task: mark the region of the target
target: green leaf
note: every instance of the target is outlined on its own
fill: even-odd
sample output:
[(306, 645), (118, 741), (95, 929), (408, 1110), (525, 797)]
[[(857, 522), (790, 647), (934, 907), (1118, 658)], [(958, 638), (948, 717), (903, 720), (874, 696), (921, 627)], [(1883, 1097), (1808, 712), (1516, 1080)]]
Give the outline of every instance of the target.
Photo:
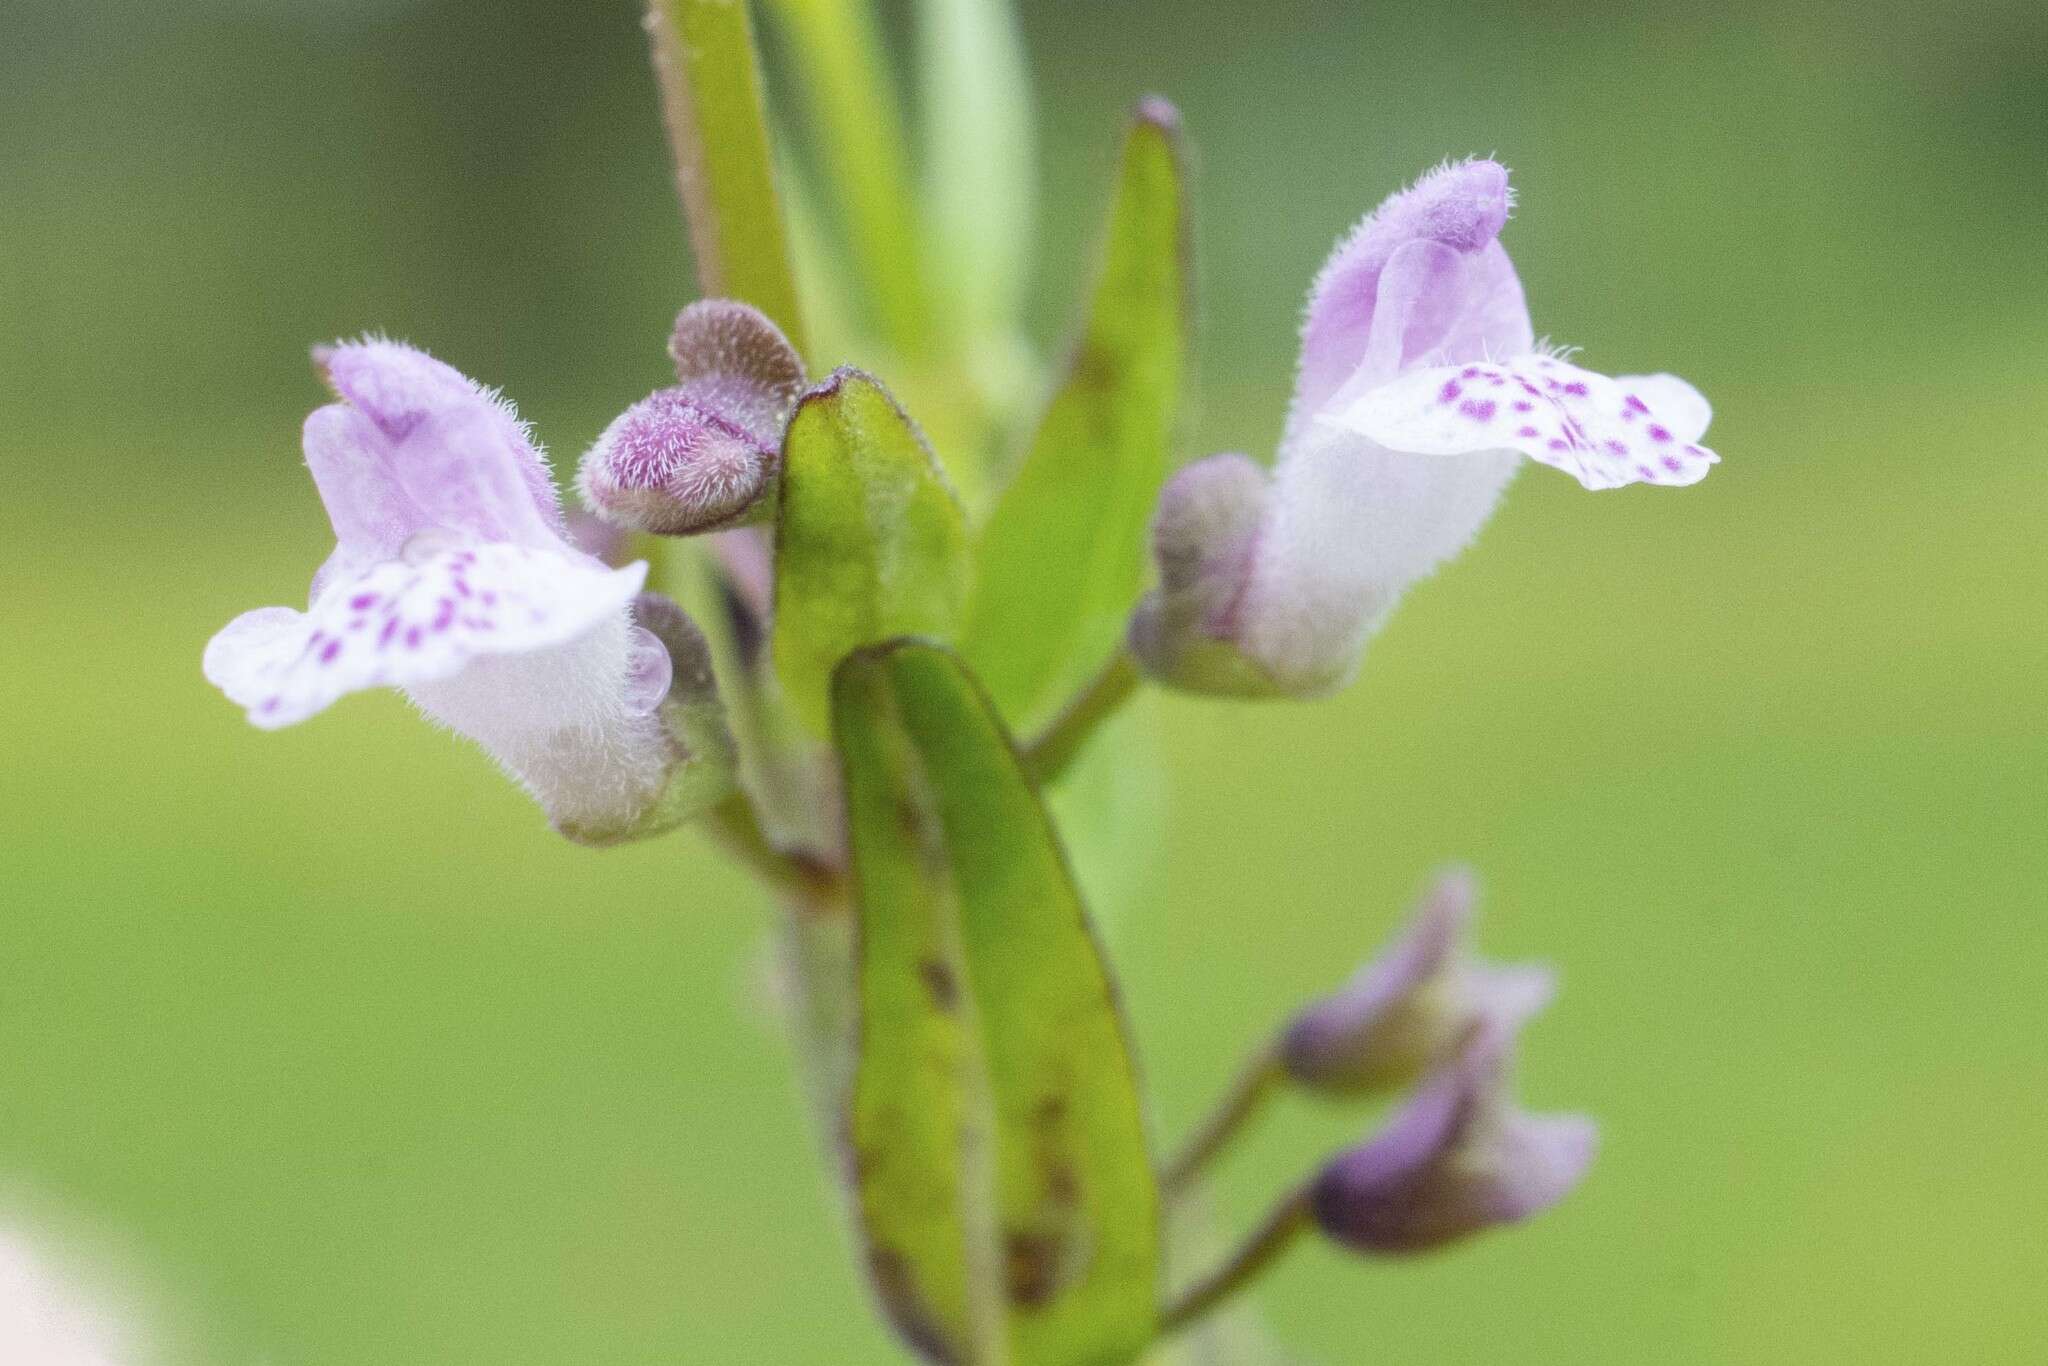
[(963, 512), (922, 436), (880, 382), (859, 371), (844, 367), (803, 397), (785, 435), (776, 546), (775, 603), (772, 644), (778, 674), (796, 714), (823, 732), (832, 670), (854, 649), (902, 635), (952, 638), (962, 609), (968, 567)]
[(1158, 1210), (1133, 1067), (1112, 984), (1047, 816), (991, 704), (954, 654), (928, 643), (902, 642), (851, 656), (835, 676), (833, 718), (845, 785), (859, 928), (860, 1050), (849, 1125), (859, 1209), (877, 1289), (903, 1335), (932, 1359), (981, 1366), (1103, 1366), (1131, 1359), (1151, 1337), (1157, 1322)]
[(814, 161), (842, 224), (879, 334), (898, 356), (915, 356), (930, 348), (931, 308), (920, 261), (920, 245), (899, 94), (870, 0), (768, 0), (767, 7), (785, 40), (816, 147)]
[(961, 342), (971, 347), (1013, 335), (1021, 308), (1032, 232), (1036, 185), (1029, 77), (1016, 15), (1010, 0), (919, 0), (918, 15), (921, 144), (924, 150), (926, 226), (931, 269), (940, 286), (936, 297)]
[(1147, 570), (1147, 522), (1169, 470), (1187, 364), (1188, 284), (1184, 177), (1178, 153), (1177, 120), (1169, 106), (1153, 100), (1142, 108), (1128, 135), (1104, 259), (1084, 330), (1021, 468), (998, 504), (983, 535), (964, 651), (1010, 717), (1027, 718), (1092, 673), (1118, 644)]
[(741, 0), (650, 0), (646, 19), (701, 292), (751, 303), (775, 322), (801, 353), (806, 343), (777, 194), (749, 7)]

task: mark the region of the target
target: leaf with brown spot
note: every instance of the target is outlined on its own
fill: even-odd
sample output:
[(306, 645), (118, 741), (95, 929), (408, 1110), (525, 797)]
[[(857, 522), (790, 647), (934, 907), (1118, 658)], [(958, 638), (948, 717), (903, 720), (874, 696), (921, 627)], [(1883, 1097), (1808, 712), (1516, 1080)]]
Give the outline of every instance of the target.
[(851, 655), (833, 679), (833, 729), (844, 778), (859, 926), (860, 1053), (847, 1129), (860, 1160), (857, 1204), (878, 1292), (907, 1342), (932, 1360), (1022, 1366), (1106, 1366), (1133, 1358), (1156, 1329), (1157, 1203), (1131, 1058), (1113, 987), (1046, 813), (990, 703), (960, 660), (939, 645), (899, 642)]

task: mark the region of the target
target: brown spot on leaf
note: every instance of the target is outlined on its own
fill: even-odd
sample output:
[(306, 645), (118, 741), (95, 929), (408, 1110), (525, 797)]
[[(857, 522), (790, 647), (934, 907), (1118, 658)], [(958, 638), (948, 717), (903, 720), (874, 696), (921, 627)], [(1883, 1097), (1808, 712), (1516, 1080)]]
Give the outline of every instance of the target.
[(1055, 1240), (1045, 1235), (1012, 1231), (1005, 1236), (1006, 1273), (1009, 1299), (1014, 1304), (1027, 1310), (1042, 1307), (1051, 1300), (1057, 1288), (1059, 1264), (1059, 1246)]
[(957, 1008), (959, 1001), (959, 984), (950, 966), (943, 961), (935, 958), (927, 958), (919, 962), (918, 973), (935, 1007), (944, 1012), (950, 1013)]

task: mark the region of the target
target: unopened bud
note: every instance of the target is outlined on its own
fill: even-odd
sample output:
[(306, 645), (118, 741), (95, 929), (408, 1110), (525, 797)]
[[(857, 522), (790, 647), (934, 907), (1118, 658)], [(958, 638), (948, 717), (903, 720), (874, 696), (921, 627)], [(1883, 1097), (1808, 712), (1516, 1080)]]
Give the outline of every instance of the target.
[(775, 483), (783, 425), (803, 386), (802, 363), (781, 333), (756, 309), (724, 299), (693, 303), (680, 314), (670, 345), (680, 382), (631, 406), (606, 429), (582, 460), (577, 483), (585, 503), (594, 513), (621, 527), (664, 535), (692, 534), (738, 523), (759, 507)]
[(1583, 1115), (1533, 1115), (1516, 1106), (1509, 1082), (1513, 1026), (1497, 1020), (1481, 1024), (1452, 1062), (1432, 1077), (1372, 1140), (1330, 1161), (1312, 1186), (1309, 1206), (1318, 1225), (1333, 1241), (1376, 1255), (1426, 1252), (1493, 1226), (1519, 1222), (1555, 1205), (1581, 1181), (1597, 1149), (1597, 1126)]
[(1538, 965), (1503, 966), (1479, 961), (1470, 956), (1466, 940), (1476, 898), (1475, 879), (1460, 869), (1442, 876), (1426, 895), (1401, 937), (1335, 992), (1300, 1011), (1283, 1035), (1281, 1059), (1293, 1080), (1311, 1089), (1343, 1093), (1381, 1091), (1409, 1084), (1446, 1058), (1481, 1022), (1492, 1020), (1512, 1028), (1547, 1003), (1554, 987), (1551, 971)]
[(1236, 645), (1242, 602), (1266, 511), (1269, 485), (1265, 470), (1241, 454), (1217, 454), (1184, 467), (1163, 487), (1153, 521), (1153, 546), (1160, 582), (1134, 612), (1128, 635), (1129, 646), (1148, 674), (1164, 682), (1198, 691), (1255, 694), (1271, 691), (1267, 682)]

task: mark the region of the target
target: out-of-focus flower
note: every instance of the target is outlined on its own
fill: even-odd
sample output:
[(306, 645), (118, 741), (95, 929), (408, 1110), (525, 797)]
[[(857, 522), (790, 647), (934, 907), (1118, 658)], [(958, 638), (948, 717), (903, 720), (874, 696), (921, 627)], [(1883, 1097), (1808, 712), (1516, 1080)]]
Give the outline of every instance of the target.
[(1442, 876), (1424, 898), (1402, 936), (1337, 991), (1300, 1011), (1282, 1037), (1281, 1058), (1291, 1077), (1303, 1086), (1326, 1092), (1368, 1092), (1405, 1086), (1445, 1060), (1480, 1023), (1491, 1020), (1512, 1028), (1548, 1003), (1554, 988), (1553, 973), (1540, 965), (1498, 965), (1474, 959), (1466, 943), (1477, 891), (1473, 875), (1460, 869)]
[(1318, 1225), (1332, 1240), (1367, 1253), (1396, 1254), (1428, 1251), (1490, 1227), (1524, 1220), (1556, 1204), (1581, 1181), (1597, 1149), (1597, 1127), (1583, 1115), (1534, 1115), (1519, 1108), (1512, 1095), (1509, 1072), (1514, 1027), (1497, 1019), (1481, 1024), (1454, 1060), (1429, 1079), (1374, 1139), (1328, 1162), (1311, 1189), (1310, 1209)]
[(581, 461), (578, 482), (583, 501), (594, 513), (621, 527), (663, 535), (683, 535), (735, 525), (761, 509), (777, 474), (783, 426), (805, 384), (801, 359), (773, 323), (751, 306), (727, 300), (705, 300), (690, 305), (679, 315), (670, 345), (680, 382), (630, 406), (600, 436)]
[[(1446, 164), (1385, 202), (1336, 248), (1310, 292), (1295, 396), (1273, 476), (1252, 483), (1236, 467), (1243, 457), (1215, 457), (1184, 470), (1157, 515), (1162, 587), (1134, 622), (1132, 647), (1152, 673), (1167, 682), (1199, 691), (1295, 695), (1327, 690), (1351, 676), (1364, 643), (1409, 586), (1460, 551), (1483, 525), (1524, 456), (1565, 470), (1589, 488), (1696, 482), (1719, 457), (1700, 444), (1711, 413), (1705, 400), (1685, 382), (1667, 375), (1610, 378), (1580, 369), (1535, 342), (1520, 281), (1498, 238), (1513, 203), (1506, 170), (1492, 161)], [(1202, 523), (1223, 524), (1228, 534), (1207, 541)], [(1225, 511), (1216, 502), (1225, 491), (1242, 505)]]
[(0, 1231), (0, 1362), (13, 1366), (117, 1366), (116, 1335), (112, 1326), (96, 1308), (42, 1264), (27, 1245), (5, 1231)]
[[(477, 742), (536, 797), (558, 829), (581, 842), (608, 843), (673, 826), (726, 768), (721, 726), (677, 729), (685, 705), (694, 724), (715, 706), (701, 650), (642, 589), (644, 562), (613, 570), (570, 543), (542, 456), (508, 402), (415, 348), (381, 339), (319, 349), (315, 357), (342, 401), (316, 410), (305, 423), (304, 453), (336, 534), (336, 548), (314, 578), (308, 611), (273, 606), (243, 614), (208, 643), (203, 671), (260, 728), (301, 722), (349, 692), (380, 686), (400, 687), (427, 715)], [(671, 688), (687, 678), (694, 696)]]

